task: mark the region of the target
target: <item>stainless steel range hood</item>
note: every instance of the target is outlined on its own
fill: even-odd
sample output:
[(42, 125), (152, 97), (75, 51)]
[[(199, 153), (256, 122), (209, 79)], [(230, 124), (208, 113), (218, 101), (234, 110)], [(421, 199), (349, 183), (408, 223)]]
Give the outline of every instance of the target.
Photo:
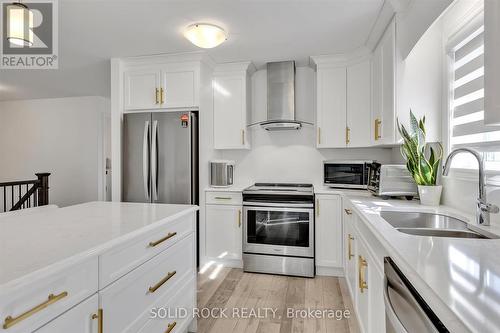
[(303, 124), (295, 118), (295, 61), (284, 61), (282, 62), (275, 62), (267, 63), (267, 120), (259, 124), (268, 131), (283, 130), (299, 130)]

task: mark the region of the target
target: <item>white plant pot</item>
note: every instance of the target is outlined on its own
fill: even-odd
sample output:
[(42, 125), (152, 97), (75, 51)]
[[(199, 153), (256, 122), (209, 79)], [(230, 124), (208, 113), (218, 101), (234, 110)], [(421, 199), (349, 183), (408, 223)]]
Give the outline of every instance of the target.
[(418, 185), (418, 190), (421, 204), (423, 205), (432, 206), (439, 206), (441, 197), (442, 189), (442, 185), (430, 186), (428, 186)]

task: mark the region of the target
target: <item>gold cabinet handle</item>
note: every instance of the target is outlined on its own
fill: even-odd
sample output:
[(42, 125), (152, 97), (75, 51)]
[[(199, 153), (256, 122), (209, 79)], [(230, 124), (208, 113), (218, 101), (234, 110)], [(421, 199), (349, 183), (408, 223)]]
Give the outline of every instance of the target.
[(365, 270), (368, 265), (367, 261), (360, 255), (359, 254), (358, 261), (358, 270), (359, 288), (361, 293), (363, 293), (364, 289), (368, 289), (368, 285), (366, 281)]
[(350, 128), (348, 127), (346, 127), (346, 144), (349, 144), (350, 142)]
[(31, 309), (16, 317), (8, 316), (4, 319), (3, 329), (7, 329), (37, 313), (58, 301), (68, 296), (68, 292), (65, 291), (57, 295), (52, 294), (48, 295), (48, 300), (38, 305)]
[(150, 247), (154, 247), (167, 240), (177, 235), (177, 232), (170, 232), (164, 237), (156, 241), (153, 241), (148, 244)]
[(317, 132), (318, 141), (318, 145), (322, 144), (321, 143), (321, 129), (319, 126), (317, 130), (318, 134)]
[(173, 322), (169, 324), (168, 323), (167, 330), (163, 333), (169, 333), (173, 330), (177, 323), (175, 321)]
[(348, 209), (344, 209), (345, 213), (348, 215), (352, 215), (352, 210)]
[(352, 240), (354, 240), (354, 237), (350, 234), (348, 234), (348, 260), (350, 260), (355, 256), (352, 253)]
[(93, 314), (91, 318), (94, 320), (98, 319), (98, 333), (103, 333), (103, 309), (98, 309), (98, 310), (97, 314)]
[(240, 210), (238, 210), (238, 227), (241, 227), (242, 211)]
[(320, 214), (320, 203), (318, 198), (316, 201), (316, 216), (319, 216)]
[(169, 272), (166, 277), (165, 277), (156, 284), (153, 286), (149, 287), (149, 292), (153, 293), (157, 290), (170, 279), (176, 274), (176, 271), (172, 271), (174, 272)]
[(375, 118), (375, 140), (379, 140), (381, 137), (380, 132), (381, 120), (377, 118), (376, 120)]
[(160, 88), (160, 104), (163, 104), (164, 102), (164, 89), (162, 88)]
[(157, 87), (155, 90), (155, 104), (159, 104), (159, 90)]
[(241, 139), (242, 145), (245, 145), (245, 131), (243, 128), (241, 131)]

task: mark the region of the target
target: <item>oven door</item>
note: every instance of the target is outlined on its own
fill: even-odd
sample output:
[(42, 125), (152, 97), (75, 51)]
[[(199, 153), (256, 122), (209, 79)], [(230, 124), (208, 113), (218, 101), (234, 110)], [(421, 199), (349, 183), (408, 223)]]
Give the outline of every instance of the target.
[(304, 257), (314, 257), (314, 210), (311, 208), (296, 208), (274, 207), (250, 206), (243, 206), (243, 253), (281, 255)]
[(367, 168), (365, 163), (324, 163), (324, 185), (333, 187), (352, 188), (367, 188)]

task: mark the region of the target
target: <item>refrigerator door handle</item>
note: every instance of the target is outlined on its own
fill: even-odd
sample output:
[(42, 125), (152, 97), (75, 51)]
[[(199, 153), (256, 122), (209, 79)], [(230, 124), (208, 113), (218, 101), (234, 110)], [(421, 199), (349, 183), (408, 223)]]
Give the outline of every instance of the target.
[(152, 184), (153, 199), (154, 201), (158, 200), (158, 144), (158, 121), (154, 119), (153, 123), (152, 142), (151, 156)]
[(149, 163), (149, 150), (150, 152), (149, 145), (150, 145), (149, 138), (149, 130), (150, 126), (149, 121), (145, 121), (144, 127), (143, 142), (143, 178), (144, 190), (146, 199), (150, 200), (150, 193), (149, 170), (150, 172)]

